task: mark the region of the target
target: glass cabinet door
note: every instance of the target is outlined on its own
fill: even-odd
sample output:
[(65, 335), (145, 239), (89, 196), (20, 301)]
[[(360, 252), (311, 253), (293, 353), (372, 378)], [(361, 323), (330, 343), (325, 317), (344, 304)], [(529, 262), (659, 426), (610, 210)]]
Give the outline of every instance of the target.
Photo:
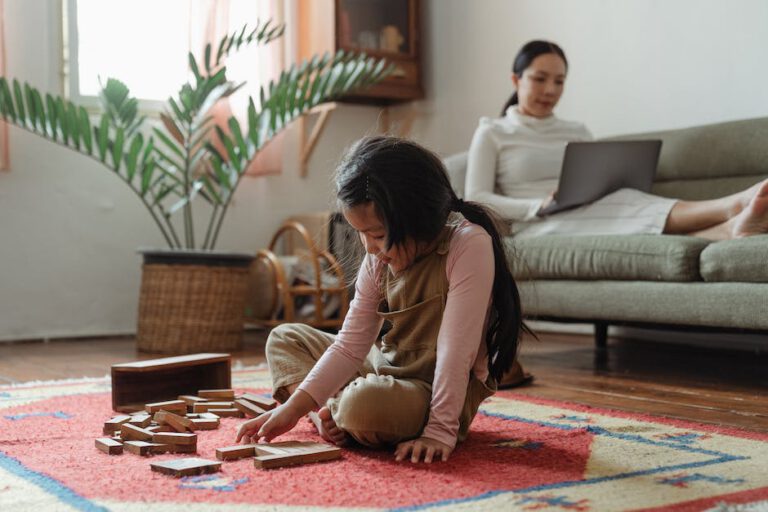
[(410, 0), (337, 0), (337, 34), (339, 47), (348, 50), (362, 51), (371, 54), (384, 54), (406, 56), (413, 56), (414, 50), (413, 36), (411, 26)]

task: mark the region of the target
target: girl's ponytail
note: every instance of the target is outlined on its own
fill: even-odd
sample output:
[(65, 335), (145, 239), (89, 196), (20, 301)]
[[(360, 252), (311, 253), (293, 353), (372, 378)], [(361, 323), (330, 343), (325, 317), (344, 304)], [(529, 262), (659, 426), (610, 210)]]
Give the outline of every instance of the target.
[(515, 360), (521, 336), (523, 331), (530, 332), (523, 320), (520, 296), (508, 264), (507, 256), (500, 230), (501, 222), (490, 210), (478, 203), (464, 200), (454, 197), (453, 209), (463, 215), (465, 219), (484, 228), (492, 238), (495, 270), (492, 291), (492, 309), (485, 338), (489, 360), (489, 373), (498, 383), (506, 371), (510, 369)]

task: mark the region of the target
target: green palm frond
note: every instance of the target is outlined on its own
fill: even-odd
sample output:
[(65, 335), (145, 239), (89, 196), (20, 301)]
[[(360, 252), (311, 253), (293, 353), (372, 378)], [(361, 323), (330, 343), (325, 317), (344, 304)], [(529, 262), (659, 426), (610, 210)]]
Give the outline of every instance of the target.
[[(211, 205), (212, 211), (201, 248), (212, 249), (215, 245), (221, 225), (240, 179), (261, 148), (292, 121), (321, 103), (333, 100), (378, 82), (392, 70), (384, 60), (342, 52), (317, 57), (289, 68), (260, 91), (257, 98), (249, 98), (244, 126), (233, 115), (224, 126), (215, 125), (211, 110), (219, 101), (232, 95), (244, 85), (228, 81), (225, 58), (235, 52), (253, 44), (268, 44), (283, 35), (286, 26), (267, 20), (252, 28), (247, 25), (221, 39), (216, 46), (206, 45), (201, 66), (190, 52), (188, 59), (193, 80), (181, 86), (177, 94), (168, 99), (167, 107), (160, 117), (162, 125), (146, 130), (137, 99), (132, 97), (126, 84), (113, 78), (108, 78), (100, 93), (102, 112), (93, 122), (85, 108), (53, 94), (44, 94), (29, 84), (0, 77), (0, 116), (7, 122), (92, 158), (111, 170), (128, 185), (144, 205), (171, 248), (196, 248), (192, 206), (199, 197)], [(176, 213), (182, 215), (183, 237), (179, 237), (174, 219)]]

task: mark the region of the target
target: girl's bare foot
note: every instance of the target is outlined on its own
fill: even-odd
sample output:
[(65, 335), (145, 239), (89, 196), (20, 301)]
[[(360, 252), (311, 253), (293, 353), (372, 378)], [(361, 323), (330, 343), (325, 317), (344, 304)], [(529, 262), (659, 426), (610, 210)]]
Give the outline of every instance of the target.
[(737, 238), (768, 233), (768, 179), (749, 189), (750, 190), (755, 189), (754, 194), (742, 212), (734, 219), (733, 228), (733, 237)]
[(343, 446), (349, 443), (350, 437), (347, 432), (339, 428), (333, 419), (328, 407), (323, 407), (317, 412), (310, 412), (308, 415), (311, 421), (315, 426), (320, 436), (325, 440), (339, 446)]

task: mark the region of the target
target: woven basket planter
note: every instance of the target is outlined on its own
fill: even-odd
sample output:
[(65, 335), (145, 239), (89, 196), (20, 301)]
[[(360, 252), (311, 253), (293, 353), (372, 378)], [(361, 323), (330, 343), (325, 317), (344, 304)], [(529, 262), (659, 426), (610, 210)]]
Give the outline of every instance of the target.
[(138, 351), (169, 354), (185, 354), (199, 352), (221, 352), (236, 351), (242, 349), (245, 305), (249, 268), (253, 260), (252, 255), (198, 251), (157, 250), (141, 250), (144, 259), (139, 304), (137, 335)]

